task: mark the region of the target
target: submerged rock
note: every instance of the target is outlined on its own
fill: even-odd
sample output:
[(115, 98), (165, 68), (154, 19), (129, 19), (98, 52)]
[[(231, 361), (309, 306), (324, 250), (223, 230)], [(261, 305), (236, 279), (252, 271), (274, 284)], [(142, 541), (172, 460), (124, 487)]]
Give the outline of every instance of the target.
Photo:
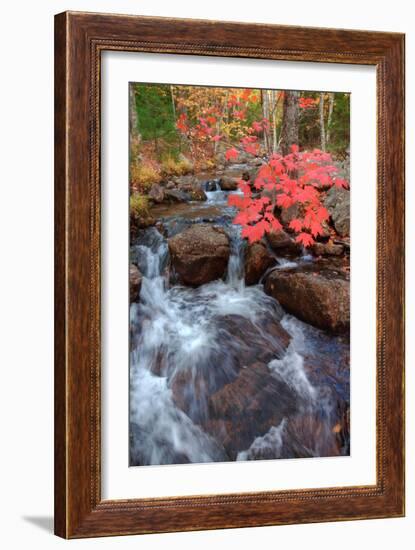
[(197, 224), (176, 235), (168, 240), (169, 248), (172, 264), (182, 284), (193, 286), (198, 286), (223, 277), (228, 263), (230, 252), (229, 239), (224, 230), (204, 224)]
[(209, 399), (209, 411), (212, 422), (207, 423), (206, 429), (219, 440), (231, 458), (235, 459), (238, 453), (249, 446), (256, 437), (263, 435), (273, 426), (277, 425), (287, 416), (295, 413), (297, 406), (295, 393), (291, 389), (281, 378), (274, 376), (265, 364), (257, 362), (242, 369), (234, 381), (226, 385)]
[(275, 259), (267, 249), (264, 243), (260, 242), (251, 244), (247, 247), (245, 257), (245, 281), (247, 285), (257, 284), (268, 268), (272, 266), (275, 262)]
[(295, 268), (276, 270), (271, 273), (265, 282), (265, 291), (279, 302), (285, 310), (302, 320), (319, 328), (338, 333), (349, 331), (350, 321), (350, 284), (341, 273), (335, 270), (319, 269), (318, 265), (307, 268)]

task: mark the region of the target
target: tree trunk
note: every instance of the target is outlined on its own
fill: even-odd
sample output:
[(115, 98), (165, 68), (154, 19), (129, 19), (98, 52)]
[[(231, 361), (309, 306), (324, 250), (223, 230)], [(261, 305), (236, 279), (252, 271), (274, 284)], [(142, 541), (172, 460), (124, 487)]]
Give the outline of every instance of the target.
[(324, 95), (322, 92), (320, 95), (319, 109), (320, 123), (321, 150), (326, 152), (326, 136), (325, 132), (324, 115)]
[[(265, 119), (269, 121), (269, 100), (267, 90), (261, 90), (262, 109), (263, 113), (263, 119)], [(268, 156), (270, 149), (268, 129), (265, 128), (263, 131), (264, 147), (265, 151)]]
[(282, 128), (281, 135), (281, 151), (284, 156), (291, 152), (291, 146), (294, 144), (298, 145), (299, 141), (299, 93), (295, 91), (286, 91), (284, 95)]
[(326, 137), (326, 145), (328, 145), (330, 141), (330, 130), (332, 120), (332, 116), (334, 107), (334, 93), (330, 93), (329, 96), (329, 107), (327, 124)]
[(176, 122), (176, 112), (175, 103), (174, 90), (172, 85), (171, 84), (170, 89), (171, 96), (172, 110), (174, 119)]
[(134, 140), (139, 140), (138, 121), (136, 105), (134, 84), (130, 84), (129, 89), (129, 123), (130, 141), (130, 145)]
[(272, 101), (272, 138), (273, 136), (272, 143), (272, 153), (276, 152), (277, 148), (277, 135), (276, 120), (277, 98), (277, 94), (275, 90), (274, 89), (271, 93)]

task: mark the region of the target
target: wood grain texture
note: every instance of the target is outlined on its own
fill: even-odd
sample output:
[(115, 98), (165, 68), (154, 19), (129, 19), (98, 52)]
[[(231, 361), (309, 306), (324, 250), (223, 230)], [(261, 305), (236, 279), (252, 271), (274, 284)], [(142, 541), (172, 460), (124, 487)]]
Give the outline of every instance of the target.
[[(187, 20), (65, 12), (55, 17), (55, 408), (55, 533), (68, 538), (298, 523), (402, 516), (404, 512), (404, 107), (404, 36), (400, 34)], [(377, 481), (375, 486), (350, 487), (257, 493), (112, 501), (101, 501), (100, 405), (100, 55), (102, 50), (115, 50), (361, 64), (375, 65), (377, 69), (378, 132), (377, 279), (377, 334)]]

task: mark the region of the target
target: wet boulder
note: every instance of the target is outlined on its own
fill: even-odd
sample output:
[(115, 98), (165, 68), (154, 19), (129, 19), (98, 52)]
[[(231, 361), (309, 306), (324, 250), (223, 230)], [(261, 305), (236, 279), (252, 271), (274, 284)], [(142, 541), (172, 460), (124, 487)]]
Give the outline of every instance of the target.
[(275, 262), (275, 259), (267, 249), (264, 243), (258, 242), (249, 245), (246, 250), (245, 259), (245, 281), (247, 285), (257, 284), (268, 268), (272, 266)]
[(343, 237), (350, 235), (350, 191), (342, 188), (333, 187), (327, 194), (324, 204), (331, 216), (336, 232)]
[(302, 320), (319, 328), (336, 333), (348, 332), (350, 324), (350, 284), (342, 272), (332, 269), (323, 269), (316, 266), (275, 270), (267, 278), (265, 285), (265, 291), (276, 299), (285, 310)]
[(168, 244), (173, 267), (181, 283), (190, 286), (198, 286), (223, 277), (227, 268), (230, 252), (229, 239), (223, 229), (205, 224), (191, 225), (191, 227), (169, 239)]
[(140, 293), (142, 281), (142, 275), (136, 265), (130, 263), (129, 276), (129, 293), (130, 303), (138, 301)]

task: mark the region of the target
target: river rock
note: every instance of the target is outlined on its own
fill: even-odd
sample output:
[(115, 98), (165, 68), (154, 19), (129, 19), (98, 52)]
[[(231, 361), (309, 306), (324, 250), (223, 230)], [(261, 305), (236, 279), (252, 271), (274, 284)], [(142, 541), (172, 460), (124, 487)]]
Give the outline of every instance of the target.
[(341, 244), (336, 244), (330, 241), (326, 243), (320, 243), (318, 242), (314, 244), (312, 248), (314, 255), (319, 256), (339, 256), (343, 254), (344, 250), (344, 246)]
[(165, 197), (165, 192), (162, 186), (158, 184), (153, 184), (150, 190), (148, 195), (150, 199), (154, 202), (158, 204), (162, 203)]
[(191, 174), (187, 174), (189, 175), (175, 176), (172, 178), (176, 185), (178, 189), (186, 191), (188, 189), (193, 185), (195, 181), (195, 177)]
[(198, 286), (223, 277), (228, 263), (230, 251), (229, 244), (229, 239), (223, 229), (204, 224), (198, 224), (191, 227), (169, 239), (168, 242), (172, 264), (181, 282), (186, 285), (194, 286)]
[(207, 196), (205, 192), (202, 188), (200, 184), (196, 185), (194, 185), (191, 190), (190, 193), (191, 200), (196, 201), (205, 201), (207, 200)]
[(346, 189), (336, 187), (332, 187), (327, 194), (324, 204), (330, 214), (337, 233), (342, 236), (350, 236), (350, 191)]
[(246, 166), (239, 163), (232, 165), (226, 167), (223, 173), (222, 177), (225, 178), (235, 178), (239, 179), (242, 177), (243, 173), (246, 169)]
[(276, 299), (287, 312), (292, 314), (302, 320), (319, 328), (334, 332), (346, 332), (350, 325), (350, 284), (340, 273), (334, 270), (327, 269), (320, 271), (318, 266), (312, 266), (308, 268), (295, 268), (275, 270), (268, 276), (265, 285), (265, 291)]
[(275, 263), (275, 259), (267, 249), (265, 245), (261, 242), (249, 244), (246, 250), (245, 259), (245, 281), (247, 285), (257, 284), (262, 276), (266, 271), (270, 267)]
[(240, 178), (228, 176), (221, 177), (221, 181), (220, 185), (222, 190), (225, 191), (233, 191), (237, 190), (238, 186), (238, 182)]
[[(146, 217), (139, 217), (135, 222), (136, 228), (141, 229), (145, 229), (149, 227), (154, 226), (157, 220), (153, 217), (152, 216), (148, 216)], [(132, 220), (131, 221), (131, 225), (133, 226), (134, 224)]]
[(166, 189), (165, 192), (165, 197), (168, 202), (173, 202), (177, 203), (186, 202), (190, 201), (191, 198), (189, 194), (183, 191), (176, 189)]
[(284, 417), (292, 414), (296, 411), (297, 403), (295, 394), (281, 378), (273, 376), (267, 365), (257, 362), (242, 369), (236, 379), (211, 396), (209, 403), (209, 415), (211, 422), (207, 423), (206, 428), (220, 441), (231, 458), (235, 459), (239, 452), (249, 447), (254, 439), (264, 434), (274, 425), (278, 425)]
[(254, 321), (241, 315), (233, 314), (218, 316), (215, 320), (215, 325), (218, 331), (217, 338), (218, 345), (227, 351), (228, 358), (227, 362), (229, 365), (232, 357), (232, 370), (236, 373), (245, 365), (259, 361), (263, 363), (268, 363), (274, 359), (282, 359), (289, 345), (291, 338), (279, 321), (285, 315), (281, 307), (281, 314), (278, 307), (273, 316), (264, 315), (256, 317)]
[(138, 301), (140, 293), (142, 281), (142, 275), (137, 266), (131, 263), (129, 270), (129, 291), (130, 303)]
[(269, 244), (274, 252), (278, 254), (282, 254), (286, 253), (291, 254), (299, 254), (301, 251), (301, 247), (288, 233), (283, 230), (278, 231), (274, 231), (267, 233), (266, 237)]

